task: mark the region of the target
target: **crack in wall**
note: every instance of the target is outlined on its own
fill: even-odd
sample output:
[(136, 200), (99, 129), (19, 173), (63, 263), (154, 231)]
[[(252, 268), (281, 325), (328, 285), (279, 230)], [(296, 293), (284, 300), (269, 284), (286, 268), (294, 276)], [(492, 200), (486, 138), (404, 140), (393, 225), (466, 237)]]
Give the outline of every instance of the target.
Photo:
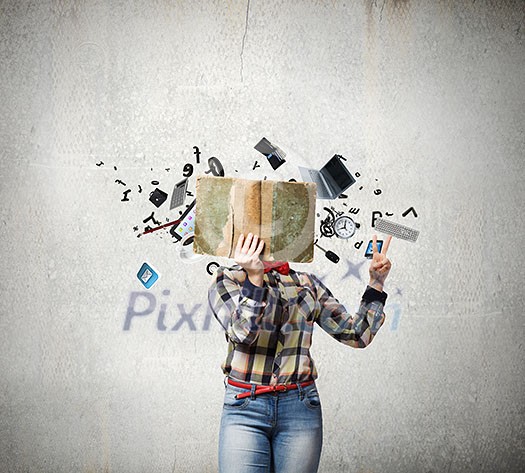
[(381, 5), (380, 16), (380, 21), (379, 19), (380, 23), (382, 20), (383, 10), (385, 6), (386, 2), (386, 0), (384, 0), (382, 6)]
[(247, 1), (246, 15), (245, 24), (245, 28), (242, 40), (241, 53), (240, 52), (241, 65), (240, 72), (241, 78), (241, 82), (243, 82), (243, 56), (245, 43), (245, 39), (247, 34), (248, 22), (249, 12), (250, 0)]

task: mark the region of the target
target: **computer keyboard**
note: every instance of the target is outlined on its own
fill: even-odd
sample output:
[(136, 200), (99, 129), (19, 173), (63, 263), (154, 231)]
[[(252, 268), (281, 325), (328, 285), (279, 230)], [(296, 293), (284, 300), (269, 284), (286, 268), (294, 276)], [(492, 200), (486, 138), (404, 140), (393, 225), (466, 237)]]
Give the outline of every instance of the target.
[(388, 234), (398, 238), (414, 242), (416, 241), (419, 235), (419, 231), (410, 228), (381, 218), (378, 218), (375, 223), (375, 228), (380, 232)]
[(317, 185), (322, 187), (323, 188), (324, 188), (324, 184), (322, 179), (321, 176), (320, 172), (312, 169), (308, 169), (309, 174), (310, 176)]

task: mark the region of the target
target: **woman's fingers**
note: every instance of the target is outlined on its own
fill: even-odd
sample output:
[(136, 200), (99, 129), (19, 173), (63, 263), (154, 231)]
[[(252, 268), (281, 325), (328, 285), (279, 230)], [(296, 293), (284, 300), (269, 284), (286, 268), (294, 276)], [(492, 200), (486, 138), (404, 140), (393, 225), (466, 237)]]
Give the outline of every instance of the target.
[(244, 242), (244, 244), (242, 248), (242, 252), (244, 253), (248, 253), (250, 248), (251, 243), (253, 238), (253, 234), (249, 232)]
[(382, 261), (378, 261), (374, 263), (372, 263), (372, 266), (371, 266), (374, 271), (382, 272), (383, 269), (388, 269), (391, 267), (391, 263), (390, 260), (386, 259)]
[(393, 236), (389, 235), (386, 240), (382, 246), (381, 254), (386, 255), (388, 249)]
[(264, 247), (264, 240), (260, 239), (262, 240), (259, 240), (259, 243), (254, 255), (257, 256), (259, 256), (262, 251)]
[(252, 256), (255, 252), (257, 248), (258, 244), (258, 237), (257, 235), (253, 235), (253, 238), (250, 247), (249, 251)]
[[(262, 250), (264, 246), (264, 240), (260, 240), (258, 236), (249, 232), (245, 239), (241, 233), (237, 246), (237, 251), (241, 252), (250, 257), (255, 255), (258, 256)], [(241, 242), (241, 236), (244, 239)]]
[(241, 234), (240, 235), (237, 242), (236, 249), (236, 253), (242, 252), (241, 251), (243, 244), (244, 240), (244, 236), (245, 235)]
[(238, 259), (249, 259), (258, 258), (264, 247), (265, 242), (256, 235), (248, 233), (246, 237), (241, 233), (237, 242), (235, 254)]

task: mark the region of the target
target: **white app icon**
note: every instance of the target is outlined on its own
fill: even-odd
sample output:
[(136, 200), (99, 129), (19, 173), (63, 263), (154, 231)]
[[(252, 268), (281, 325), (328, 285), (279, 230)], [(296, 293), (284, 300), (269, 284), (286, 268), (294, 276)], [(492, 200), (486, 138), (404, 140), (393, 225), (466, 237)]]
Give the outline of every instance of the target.
[(145, 284), (149, 280), (152, 275), (151, 270), (150, 272), (147, 268), (141, 277), (141, 279)]

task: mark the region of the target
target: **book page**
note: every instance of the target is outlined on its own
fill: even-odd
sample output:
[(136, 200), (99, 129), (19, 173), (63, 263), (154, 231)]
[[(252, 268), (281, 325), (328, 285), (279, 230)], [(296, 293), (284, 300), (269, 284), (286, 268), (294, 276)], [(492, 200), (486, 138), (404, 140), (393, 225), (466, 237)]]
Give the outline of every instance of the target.
[(212, 254), (218, 256), (228, 256), (231, 249), (233, 226), (231, 211), (231, 190), (235, 180), (231, 178), (218, 178), (207, 176), (198, 176), (196, 183), (195, 239), (194, 237), (193, 251), (198, 254)]
[(274, 181), (272, 196), (273, 200), (272, 211), (272, 239), (271, 244), (272, 254), (275, 260), (289, 261), (306, 263), (313, 261), (313, 248), (315, 219), (316, 187), (314, 183)]

